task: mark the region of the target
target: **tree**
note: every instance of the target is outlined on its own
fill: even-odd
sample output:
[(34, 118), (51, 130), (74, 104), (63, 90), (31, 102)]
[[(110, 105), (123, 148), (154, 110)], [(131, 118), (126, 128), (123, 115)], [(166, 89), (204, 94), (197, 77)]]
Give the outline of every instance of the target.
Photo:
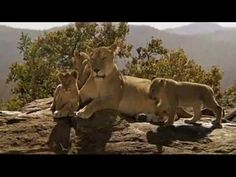
[(44, 58), (41, 54), (41, 50), (40, 46), (38, 42), (33, 42), (28, 35), (22, 34), (20, 39), (18, 48), (23, 56), (23, 63), (14, 63), (10, 68), (10, 72), (7, 79), (7, 83), (11, 82), (15, 82), (16, 84), (12, 91), (14, 95), (10, 102), (7, 103), (7, 108), (13, 110), (24, 105), (24, 104), (34, 100), (38, 98), (42, 98), (50, 96), (55, 86), (53, 85), (57, 84), (56, 74), (57, 70), (54, 69), (55, 67), (51, 61)]
[[(15, 82), (16, 84), (12, 91), (14, 96), (7, 104), (8, 109), (17, 109), (21, 107), (26, 103), (30, 102), (36, 99), (52, 96), (55, 89), (58, 83), (57, 74), (59, 71), (72, 69), (72, 58), (75, 51), (85, 51), (88, 46), (92, 47), (107, 46), (111, 45), (118, 37), (124, 39), (126, 35), (129, 31), (128, 24), (123, 22), (116, 25), (111, 24), (113, 23), (103, 23), (101, 24), (93, 23), (78, 22), (73, 25), (68, 26), (67, 28), (51, 32), (47, 32), (33, 41), (31, 39), (28, 35), (22, 34), (19, 41), (18, 46), (24, 62), (12, 64), (7, 80), (7, 83), (11, 82)], [(127, 44), (123, 41), (120, 46), (121, 49), (117, 56), (130, 56), (130, 53), (132, 46)]]
[(55, 89), (58, 83), (57, 76), (57, 72), (65, 70), (69, 70), (73, 68), (72, 62), (72, 58), (75, 51), (85, 52), (88, 46), (93, 48), (103, 46), (109, 46), (118, 38), (123, 39), (120, 45), (120, 49), (117, 55), (119, 57), (132, 57), (132, 62), (127, 63), (127, 67), (122, 73), (133, 76), (151, 79), (153, 77), (160, 77), (171, 78), (180, 81), (186, 81), (202, 83), (211, 86), (215, 92), (218, 100), (220, 100), (222, 96), (220, 92), (220, 82), (222, 79), (222, 73), (219, 67), (213, 66), (209, 71), (205, 70), (186, 55), (183, 49), (171, 50), (166, 49), (163, 45), (162, 40), (153, 37), (147, 45), (136, 49), (137, 55), (133, 57), (131, 54), (132, 45), (126, 45), (125, 38), (129, 31), (128, 23), (123, 22), (116, 24), (110, 23), (94, 23), (76, 22), (76, 23), (58, 31), (46, 32), (33, 41), (28, 35), (22, 34), (18, 44), (18, 49), (22, 55), (23, 61), (19, 63), (12, 64), (7, 80), (7, 82), (14, 82), (15, 84), (14, 88), (12, 89), (13, 97), (6, 105), (8, 110), (14, 110), (20, 108), (26, 103), (30, 102), (36, 99), (48, 97), (52, 96)]
[(185, 53), (183, 49), (174, 50), (168, 51), (170, 50), (164, 48), (161, 40), (152, 38), (150, 42), (148, 43), (146, 47), (140, 47), (136, 50), (138, 54), (138, 57), (133, 57), (132, 62), (127, 63), (127, 68), (123, 72), (125, 74), (138, 77), (151, 79), (154, 77), (159, 77), (170, 78), (179, 81), (184, 81), (195, 82), (199, 83), (206, 84), (212, 87), (215, 93), (217, 99), (220, 100), (221, 96), (220, 89), (220, 82), (222, 79), (222, 73), (219, 67), (214, 66), (208, 71), (203, 69), (201, 65), (197, 64), (193, 59), (189, 59)]
[(225, 106), (229, 107), (233, 108), (231, 107), (236, 107), (236, 84), (235, 82), (232, 86), (225, 90), (225, 91), (222, 98), (222, 105)]

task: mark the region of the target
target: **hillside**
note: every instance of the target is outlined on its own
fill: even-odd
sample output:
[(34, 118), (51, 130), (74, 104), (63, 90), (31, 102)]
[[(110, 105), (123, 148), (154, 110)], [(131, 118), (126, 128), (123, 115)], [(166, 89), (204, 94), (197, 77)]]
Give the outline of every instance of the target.
[(20, 36), (22, 32), (26, 34), (26, 33), (33, 38), (37, 37), (38, 36), (43, 33), (42, 31), (32, 30), (22, 29), (18, 29), (2, 26), (0, 26), (0, 56), (1, 60), (0, 71), (1, 73), (5, 73), (8, 72), (8, 68), (4, 66), (8, 66), (13, 62), (19, 61), (19, 56), (17, 46)]
[(162, 39), (165, 47), (171, 49), (183, 48), (186, 52), (189, 57), (193, 59), (198, 63), (207, 68), (211, 67), (213, 65), (217, 65), (221, 67), (224, 73), (223, 83), (223, 88), (229, 87), (234, 82), (235, 78), (235, 69), (236, 65), (235, 61), (236, 53), (236, 30), (228, 30), (227, 27), (225, 31), (219, 31), (207, 34), (207, 33), (203, 34), (191, 35), (179, 35), (171, 33), (165, 31), (161, 31), (151, 27), (147, 26), (130, 26), (130, 33), (128, 36), (127, 41), (132, 44), (134, 44), (134, 47), (147, 44), (145, 43), (150, 40), (152, 36)]
[(224, 27), (221, 27), (220, 25), (213, 23), (206, 23), (203, 22), (199, 23), (193, 23), (189, 25), (185, 25), (180, 27), (174, 28), (170, 28), (165, 30), (165, 31), (176, 34), (183, 35), (187, 35), (202, 34), (214, 32), (224, 30)]
[[(218, 25), (214, 24), (210, 24), (200, 23), (201, 28), (199, 28), (201, 33), (197, 32), (193, 32), (198, 24), (193, 24), (186, 26), (174, 29), (163, 31), (153, 28), (149, 26), (136, 26), (130, 25), (130, 32), (127, 38), (128, 43), (133, 44), (135, 48), (145, 45), (151, 38), (152, 36), (157, 37), (162, 39), (165, 47), (171, 49), (184, 48), (189, 57), (193, 58), (195, 60), (206, 68), (208, 68), (213, 65), (219, 65), (223, 69), (224, 73), (223, 84), (223, 88), (230, 86), (234, 82), (236, 73), (235, 71), (236, 65), (235, 61), (236, 53), (236, 30), (222, 27)], [(33, 38), (43, 33), (42, 31), (30, 30), (26, 30), (11, 28), (3, 26), (0, 26), (0, 84), (0, 100), (5, 99), (9, 97), (9, 88), (4, 83), (7, 74), (11, 63), (22, 60), (20, 56), (17, 49), (17, 43), (19, 39), (21, 32), (27, 33)], [(187, 36), (188, 30), (182, 30), (184, 29), (193, 29), (189, 32), (195, 33)], [(119, 61), (119, 67), (124, 66), (124, 61)], [(51, 31), (59, 28), (55, 28), (48, 30)], [(185, 32), (178, 33), (179, 30)], [(135, 55), (135, 50), (133, 50), (133, 51)]]
[(9, 66), (13, 63), (20, 60), (21, 59), (17, 48), (17, 43), (19, 39), (22, 32), (25, 33), (29, 34), (33, 39), (43, 33), (42, 32), (42, 31), (33, 30), (21, 29), (17, 29), (4, 26), (0, 26), (0, 100), (8, 98), (8, 97), (10, 93), (9, 87), (5, 84), (5, 80), (6, 76), (9, 71)]

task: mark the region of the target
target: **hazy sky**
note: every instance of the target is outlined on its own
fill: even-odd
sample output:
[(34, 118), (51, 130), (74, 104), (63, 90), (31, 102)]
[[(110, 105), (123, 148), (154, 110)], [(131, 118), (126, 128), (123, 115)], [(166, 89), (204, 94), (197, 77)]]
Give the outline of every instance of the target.
[[(19, 28), (34, 29), (41, 30), (48, 29), (54, 27), (65, 25), (70, 23), (72, 22), (0, 22), (0, 25), (4, 25)], [(183, 22), (130, 22), (130, 24), (139, 25), (149, 25), (159, 29), (173, 28), (176, 27), (190, 24), (191, 23)], [(218, 24), (225, 27), (236, 27), (236, 22), (219, 22)]]

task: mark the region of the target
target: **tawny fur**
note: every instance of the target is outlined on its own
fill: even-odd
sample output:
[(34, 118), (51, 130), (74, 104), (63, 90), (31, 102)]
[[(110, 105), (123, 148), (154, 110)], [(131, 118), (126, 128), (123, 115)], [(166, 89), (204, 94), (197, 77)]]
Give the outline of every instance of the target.
[(217, 102), (214, 96), (214, 92), (213, 92), (212, 88), (206, 85), (202, 84), (187, 82), (178, 82), (171, 79), (159, 78), (155, 78), (152, 82), (150, 88), (149, 94), (151, 99), (155, 100), (160, 98), (160, 102), (157, 106), (157, 112), (161, 113), (163, 111), (167, 111), (169, 117), (165, 125), (173, 125), (177, 107), (187, 107), (191, 106), (193, 108), (194, 114), (193, 118), (189, 120), (185, 120), (186, 123), (194, 123), (201, 118), (201, 106), (203, 105), (207, 108), (213, 111), (217, 119), (212, 124), (221, 126), (222, 109)]
[(73, 72), (61, 73), (59, 73), (58, 77), (61, 83), (59, 84), (55, 90), (54, 95), (53, 102), (51, 106), (51, 110), (55, 118), (66, 117), (70, 116), (74, 116), (79, 107), (79, 91), (77, 83), (78, 75), (79, 74), (75, 71), (71, 71)]

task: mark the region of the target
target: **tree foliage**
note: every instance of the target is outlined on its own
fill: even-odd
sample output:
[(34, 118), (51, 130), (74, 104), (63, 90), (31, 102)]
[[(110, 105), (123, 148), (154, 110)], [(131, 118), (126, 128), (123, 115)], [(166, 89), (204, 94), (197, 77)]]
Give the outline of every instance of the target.
[[(12, 64), (8, 77), (7, 82), (14, 82), (16, 86), (12, 89), (13, 97), (5, 106), (10, 110), (14, 110), (20, 108), (25, 104), (36, 99), (52, 96), (56, 86), (58, 84), (57, 75), (59, 71), (72, 69), (72, 58), (75, 51), (85, 52), (88, 46), (93, 48), (103, 46), (109, 46), (118, 38), (125, 39), (129, 31), (128, 23), (123, 22), (116, 24), (110, 23), (84, 23), (78, 22), (73, 25), (71, 25), (66, 28), (55, 31), (45, 33), (33, 41), (27, 34), (22, 34), (18, 44), (18, 48), (23, 58), (22, 62)], [(128, 45), (125, 40), (119, 45), (120, 49), (117, 56), (126, 58), (131, 57), (132, 61), (127, 64), (126, 69), (122, 71), (125, 74), (138, 77), (152, 79), (152, 77), (158, 77), (171, 78), (178, 81), (186, 81), (206, 84), (212, 87), (218, 100), (225, 104), (231, 104), (236, 101), (235, 95), (236, 93), (236, 85), (226, 91), (222, 97), (221, 88), (222, 72), (218, 66), (214, 66), (210, 69), (206, 70), (192, 59), (187, 56), (183, 49), (172, 50), (166, 49), (163, 45), (162, 40), (153, 37), (145, 46), (139, 46), (136, 50), (137, 55), (131, 55), (132, 45)]]
[(152, 38), (152, 40), (148, 43), (146, 47), (141, 47), (136, 50), (138, 55), (133, 57), (132, 61), (127, 64), (127, 68), (123, 72), (128, 75), (144, 78), (152, 79), (153, 77), (157, 77), (170, 78), (179, 81), (184, 81), (195, 82), (199, 83), (206, 84), (212, 87), (217, 97), (217, 99), (221, 99), (220, 86), (220, 82), (222, 79), (222, 73), (219, 67), (214, 66), (208, 71), (203, 69), (201, 65), (197, 64), (193, 59), (188, 58), (183, 49), (174, 50), (170, 51), (167, 49), (165, 49), (161, 40)]
[(236, 83), (234, 83), (230, 88), (226, 89), (223, 95), (222, 100), (222, 105), (228, 107), (236, 107)]
[[(31, 39), (27, 34), (22, 34), (19, 41), (18, 48), (23, 58), (23, 62), (19, 63), (14, 63), (10, 68), (10, 72), (7, 79), (7, 83), (11, 82), (15, 82), (16, 84), (12, 91), (14, 96), (7, 104), (7, 109), (16, 109), (27, 103), (36, 99), (52, 96), (55, 88), (58, 83), (57, 76), (58, 71), (64, 70), (72, 68), (72, 59), (74, 51), (86, 51), (87, 46), (93, 47), (108, 46), (114, 42), (116, 38), (120, 38), (124, 39), (129, 30), (127, 23), (122, 22), (117, 25), (113, 25), (112, 23), (104, 23), (100, 24), (94, 23), (84, 23), (78, 22), (73, 25), (61, 30), (46, 33), (33, 41)], [(124, 56), (129, 57), (132, 46), (122, 43), (121, 42), (120, 51), (117, 56), (123, 57)]]

